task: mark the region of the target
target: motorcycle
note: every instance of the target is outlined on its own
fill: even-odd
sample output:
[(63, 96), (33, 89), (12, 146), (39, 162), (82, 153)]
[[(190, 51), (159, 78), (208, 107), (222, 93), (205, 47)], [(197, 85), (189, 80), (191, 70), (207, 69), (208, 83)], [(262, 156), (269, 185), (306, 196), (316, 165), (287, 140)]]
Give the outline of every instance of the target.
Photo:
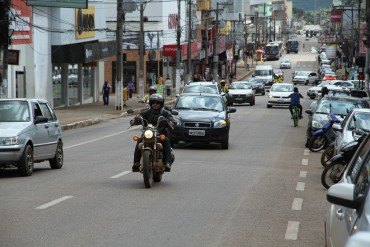
[[(162, 159), (163, 157), (163, 147), (161, 141), (163, 141), (167, 138), (164, 134), (159, 134), (158, 129), (161, 124), (165, 124), (171, 128), (173, 128), (169, 120), (162, 116), (158, 117), (158, 121), (156, 126), (150, 124), (144, 119), (140, 116), (136, 116), (135, 121), (140, 122), (143, 127), (141, 138), (142, 142), (138, 144), (138, 147), (141, 152), (140, 171), (143, 175), (144, 184), (146, 188), (151, 188), (154, 182), (161, 182), (163, 173), (165, 172)], [(171, 165), (174, 161), (175, 157), (171, 148), (171, 155), (168, 159), (168, 161)], [(139, 136), (135, 135), (132, 139), (136, 142), (140, 140)]]
[(358, 130), (356, 133), (359, 137), (358, 139), (351, 142), (347, 144), (341, 148), (339, 153), (331, 158), (328, 163), (323, 172), (321, 177), (321, 181), (323, 186), (328, 189), (332, 185), (340, 181), (343, 175), (346, 168), (360, 145), (367, 135), (367, 132)]
[(309, 150), (313, 152), (317, 152), (328, 146), (328, 144), (335, 140), (335, 134), (333, 137), (333, 134), (331, 130), (334, 123), (340, 123), (340, 121), (334, 114), (330, 113), (328, 117), (329, 121), (322, 126), (322, 128), (314, 132), (310, 138), (308, 142), (308, 146)]

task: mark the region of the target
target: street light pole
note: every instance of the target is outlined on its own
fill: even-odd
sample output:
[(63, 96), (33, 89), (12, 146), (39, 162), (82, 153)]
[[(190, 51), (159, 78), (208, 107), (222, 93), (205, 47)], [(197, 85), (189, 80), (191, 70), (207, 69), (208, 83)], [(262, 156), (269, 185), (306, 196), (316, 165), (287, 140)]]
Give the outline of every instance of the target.
[(215, 26), (216, 28), (215, 33), (215, 37), (213, 37), (213, 80), (217, 80), (218, 82), (218, 56), (217, 49), (218, 41), (217, 43), (218, 37), (218, 16), (219, 6), (219, 2), (217, 2), (216, 7), (216, 21)]
[(179, 92), (180, 94), (181, 76), (181, 64), (180, 66), (181, 60), (181, 46), (180, 42), (181, 34), (181, 25), (180, 10), (181, 4), (180, 0), (177, 0), (178, 6), (177, 25), (177, 43), (176, 62), (176, 81), (175, 86), (177, 95)]
[(115, 92), (116, 96), (115, 105), (116, 110), (121, 110), (122, 108), (122, 82), (123, 64), (122, 50), (123, 28), (123, 0), (118, 0), (117, 3), (117, 17), (116, 38), (116, 85)]
[(144, 75), (144, 15), (143, 17), (144, 9), (144, 4), (140, 4), (140, 45), (139, 64), (139, 87), (138, 94), (140, 95), (144, 95), (144, 80), (145, 82)]

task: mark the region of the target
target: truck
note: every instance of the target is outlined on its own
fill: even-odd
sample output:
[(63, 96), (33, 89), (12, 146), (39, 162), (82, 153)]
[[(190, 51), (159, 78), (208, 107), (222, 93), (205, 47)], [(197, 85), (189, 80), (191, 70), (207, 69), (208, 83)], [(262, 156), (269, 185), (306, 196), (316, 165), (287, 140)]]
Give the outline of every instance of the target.
[(291, 52), (293, 52), (298, 53), (299, 47), (299, 42), (296, 40), (288, 40), (286, 44), (286, 50), (288, 54)]

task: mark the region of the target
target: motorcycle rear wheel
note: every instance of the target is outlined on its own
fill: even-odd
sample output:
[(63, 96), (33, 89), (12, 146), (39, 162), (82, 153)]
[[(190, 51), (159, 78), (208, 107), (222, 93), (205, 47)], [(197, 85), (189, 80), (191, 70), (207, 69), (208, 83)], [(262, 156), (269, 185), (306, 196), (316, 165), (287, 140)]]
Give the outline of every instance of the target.
[(152, 187), (153, 179), (153, 174), (151, 160), (151, 153), (149, 150), (145, 150), (143, 153), (143, 176), (144, 184), (146, 188), (150, 188)]
[(309, 150), (313, 152), (317, 152), (323, 149), (326, 145), (326, 138), (323, 136), (312, 136), (309, 141), (308, 144)]
[(321, 181), (323, 186), (327, 189), (331, 188), (329, 187), (337, 183), (341, 180), (343, 174), (343, 170), (346, 168), (346, 164), (342, 162), (336, 162), (338, 163), (333, 163), (327, 166), (324, 170), (321, 177)]
[(329, 162), (332, 157), (333, 157), (334, 153), (334, 146), (330, 145), (330, 146), (326, 148), (321, 157), (321, 163), (323, 167), (325, 167), (331, 164), (330, 162)]

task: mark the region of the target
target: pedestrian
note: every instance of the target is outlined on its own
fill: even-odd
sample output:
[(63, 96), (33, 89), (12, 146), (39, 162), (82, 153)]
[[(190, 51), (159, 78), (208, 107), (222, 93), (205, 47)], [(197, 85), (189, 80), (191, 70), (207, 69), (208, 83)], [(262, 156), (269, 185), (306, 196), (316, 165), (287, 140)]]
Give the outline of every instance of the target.
[(129, 93), (129, 98), (132, 98), (132, 95), (135, 89), (135, 86), (133, 82), (131, 80), (127, 85), (127, 86)]
[(163, 77), (159, 74), (157, 78), (157, 84), (163, 84), (164, 82), (164, 81)]
[(109, 83), (106, 81), (105, 81), (102, 89), (103, 99), (104, 105), (107, 105), (108, 107), (109, 103), (109, 95), (111, 87)]

